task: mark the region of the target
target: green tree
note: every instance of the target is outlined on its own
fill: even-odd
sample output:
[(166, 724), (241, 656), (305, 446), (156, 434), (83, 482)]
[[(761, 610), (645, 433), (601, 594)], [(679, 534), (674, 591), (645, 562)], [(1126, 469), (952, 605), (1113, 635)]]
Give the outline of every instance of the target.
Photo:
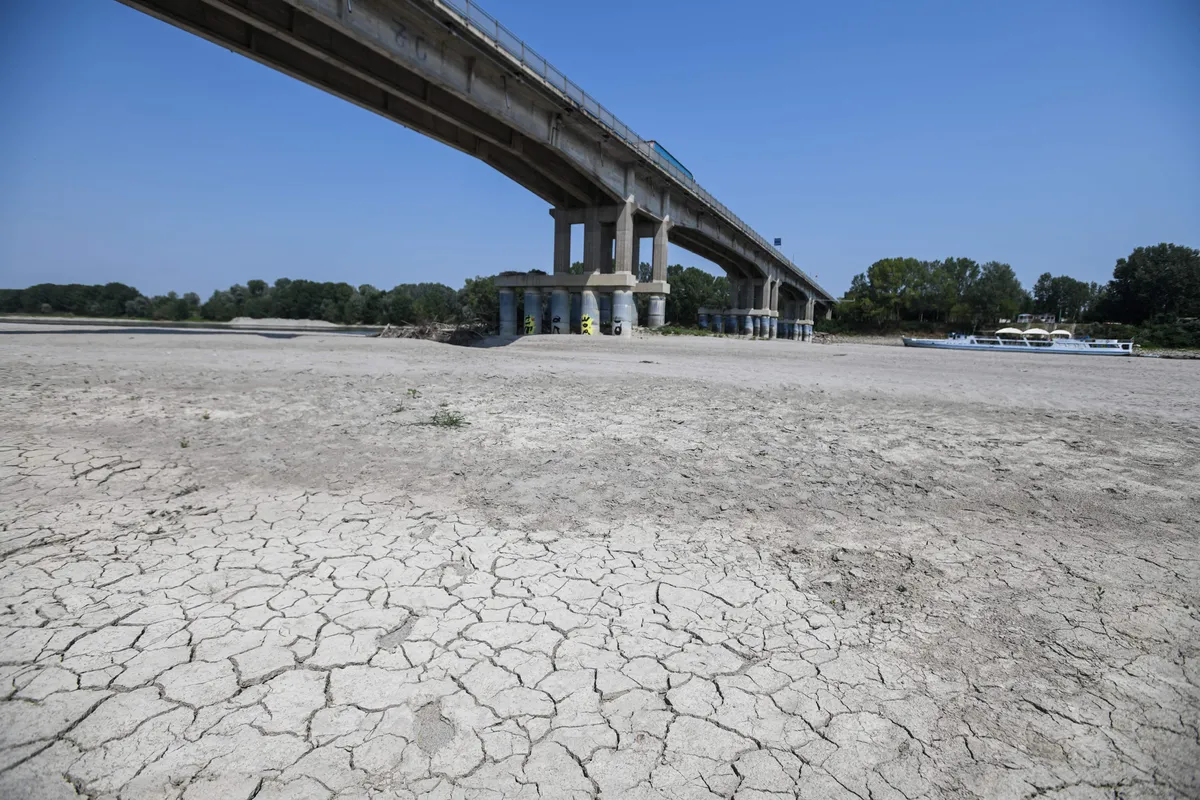
[(458, 293), (448, 286), (438, 283), (422, 283), (410, 286), (411, 295), (413, 299), (413, 313), (417, 322), (451, 322), (458, 318)]
[(458, 303), (463, 323), (484, 325), (489, 328), (498, 328), (499, 312), (498, 292), (495, 286), (494, 277), (479, 277), (466, 279), (464, 286), (458, 293)]
[(689, 326), (697, 323), (699, 308), (708, 306), (723, 307), (730, 303), (728, 278), (718, 278), (701, 269), (676, 265), (668, 265), (667, 278), (672, 290), (667, 300), (666, 318), (669, 324)]
[(1105, 288), (1100, 306), (1100, 315), (1111, 321), (1138, 324), (1158, 316), (1190, 318), (1200, 316), (1200, 249), (1163, 243), (1154, 246), (1137, 248), (1128, 257), (1117, 260), (1112, 279)]
[(993, 261), (983, 265), (979, 277), (974, 283), (971, 290), (969, 300), (975, 324), (990, 324), (1001, 318), (1012, 318), (1017, 314), (1025, 299), (1025, 292), (1011, 265)]
[(1083, 282), (1067, 276), (1053, 276), (1047, 272), (1040, 276), (1034, 286), (1032, 294), (1034, 312), (1055, 314), (1055, 319), (1079, 321), (1095, 301), (1097, 290), (1096, 285)]
[(932, 265), (932, 282), (938, 316), (945, 322), (970, 320), (971, 308), (968, 299), (980, 274), (980, 267), (974, 260), (966, 258), (947, 258)]

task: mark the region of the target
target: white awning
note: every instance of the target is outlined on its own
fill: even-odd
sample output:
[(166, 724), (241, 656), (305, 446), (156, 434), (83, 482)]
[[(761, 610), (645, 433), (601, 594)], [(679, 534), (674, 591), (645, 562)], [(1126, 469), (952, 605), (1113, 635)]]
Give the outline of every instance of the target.
[(1023, 334), (1027, 336), (1031, 335), (1035, 335), (1046, 336), (1051, 335), (1046, 330), (1038, 328), (1032, 328), (1024, 331)]
[(994, 332), (998, 335), (1004, 334), (1005, 335), (1020, 335), (1024, 332), (1019, 329), (1012, 327), (1005, 327)]
[(1056, 329), (1049, 334), (1052, 336), (1059, 336), (1072, 337), (1072, 332), (1062, 329)]

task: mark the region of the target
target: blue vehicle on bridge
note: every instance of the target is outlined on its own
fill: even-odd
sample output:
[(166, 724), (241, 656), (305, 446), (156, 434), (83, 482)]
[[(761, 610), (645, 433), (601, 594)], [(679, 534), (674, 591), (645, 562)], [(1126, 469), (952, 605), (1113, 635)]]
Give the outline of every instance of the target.
[(654, 140), (648, 140), (647, 143), (651, 146), (654, 151), (683, 173), (689, 179), (694, 181), (694, 177), (692, 173), (668, 151), (662, 146)]

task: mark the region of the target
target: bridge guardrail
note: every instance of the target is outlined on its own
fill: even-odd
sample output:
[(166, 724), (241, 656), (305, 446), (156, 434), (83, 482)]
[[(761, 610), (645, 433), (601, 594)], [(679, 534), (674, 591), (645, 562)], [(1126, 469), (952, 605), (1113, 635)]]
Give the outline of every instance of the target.
[(593, 98), (472, 0), (434, 0), (447, 7), (459, 16), (465, 24), (489, 40), (588, 114), (598, 123), (620, 138), (717, 210), (738, 229), (816, 286), (814, 281), (697, 182), (654, 151), (650, 145)]

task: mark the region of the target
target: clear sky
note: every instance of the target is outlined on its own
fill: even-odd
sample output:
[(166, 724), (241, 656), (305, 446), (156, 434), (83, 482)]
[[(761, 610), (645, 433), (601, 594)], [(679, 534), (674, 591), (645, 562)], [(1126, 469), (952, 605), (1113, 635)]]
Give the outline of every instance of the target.
[[(785, 252), (836, 295), (878, 257), (963, 257), (1010, 262), (1028, 287), (1044, 270), (1102, 282), (1133, 247), (1167, 241), (1200, 247), (1200, 2), (1193, 0), (924, 0), (858, 2), (682, 0), (488, 0), (483, 6), (642, 135), (665, 143), (703, 185), (766, 237), (783, 236)], [(110, 0), (0, 3), (0, 288), (43, 282), (127, 282), (147, 293), (210, 291), (252, 278), (300, 277), (377, 285), (436, 280), (458, 286), (465, 277), (511, 269), (551, 269), (552, 223), (544, 202), (472, 158)], [(678, 247), (671, 261), (715, 268)]]

